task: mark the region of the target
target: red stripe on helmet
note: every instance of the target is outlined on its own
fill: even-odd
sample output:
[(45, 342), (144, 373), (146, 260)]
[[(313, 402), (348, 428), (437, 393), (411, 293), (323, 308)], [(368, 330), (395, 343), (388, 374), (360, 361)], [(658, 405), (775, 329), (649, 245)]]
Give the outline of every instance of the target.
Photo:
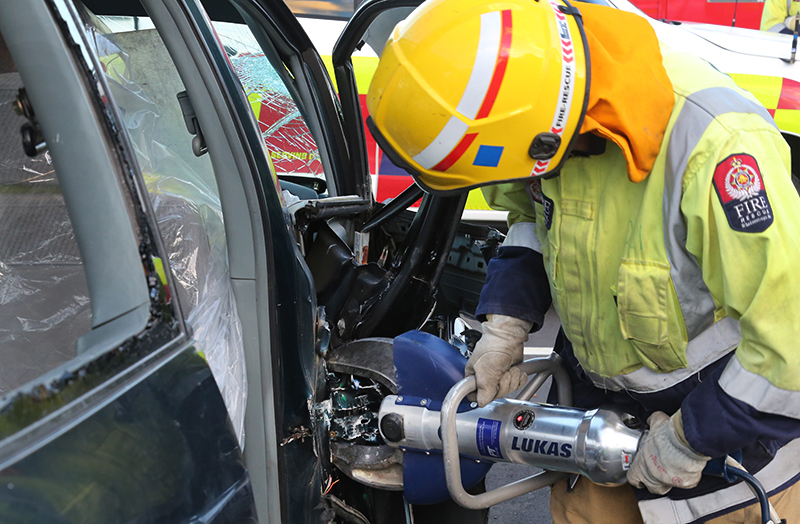
[(511, 10), (503, 10), (501, 13), (501, 33), (502, 31), (501, 43), (491, 82), (485, 98), (476, 116), (476, 119), (486, 118), (490, 112), (499, 92), (507, 66), (511, 44), (512, 36), (512, 14)]
[(450, 168), (466, 151), (478, 135), (478, 133), (472, 133), (470, 134), (466, 134), (456, 146), (445, 158), (432, 168), (431, 170), (443, 172)]

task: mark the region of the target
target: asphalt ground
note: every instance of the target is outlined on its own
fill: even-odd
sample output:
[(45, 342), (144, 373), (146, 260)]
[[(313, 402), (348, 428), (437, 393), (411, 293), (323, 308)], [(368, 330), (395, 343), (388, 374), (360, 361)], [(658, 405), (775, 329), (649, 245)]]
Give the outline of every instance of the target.
[[(541, 489), (494, 506), (489, 510), (489, 523), (516, 524), (547, 524), (551, 522), (549, 510), (549, 488), (545, 487)], [(503, 463), (493, 465), (486, 478), (487, 491), (534, 474), (542, 470), (529, 466)]]

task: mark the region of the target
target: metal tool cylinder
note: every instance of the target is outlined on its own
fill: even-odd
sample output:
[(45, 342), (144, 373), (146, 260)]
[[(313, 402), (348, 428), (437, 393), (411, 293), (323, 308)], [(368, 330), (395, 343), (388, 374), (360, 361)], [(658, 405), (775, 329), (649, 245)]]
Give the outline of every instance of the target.
[[(456, 419), (459, 455), (481, 460), (526, 464), (549, 470), (583, 474), (597, 484), (610, 485), (623, 484), (643, 431), (640, 422), (633, 417), (613, 409), (586, 410), (506, 399), (499, 399), (483, 408), (467, 410), (457, 414)], [(423, 406), (402, 404), (396, 396), (388, 396), (383, 401), (379, 415), (379, 426), (383, 437), (389, 445), (411, 450), (442, 450), (440, 412)]]

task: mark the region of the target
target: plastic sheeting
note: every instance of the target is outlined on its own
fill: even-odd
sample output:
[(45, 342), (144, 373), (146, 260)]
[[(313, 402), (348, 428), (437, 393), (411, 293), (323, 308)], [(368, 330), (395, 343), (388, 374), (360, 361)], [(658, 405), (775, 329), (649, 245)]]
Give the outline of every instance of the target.
[(209, 157), (195, 158), (191, 152), (191, 136), (186, 130), (176, 97), (184, 88), (171, 60), (156, 30), (112, 34), (98, 18), (85, 12), (86, 28), (103, 64), (113, 99), (121, 113), (146, 183), (174, 278), (177, 296), (198, 348), (204, 355), (220, 390), (241, 447), (244, 448), (244, 417), (247, 394), (247, 383), (241, 326), (230, 281), (223, 216)]
[(0, 357), (3, 363), (0, 367), (0, 396), (71, 360), (76, 356), (76, 340), (91, 329), (89, 295), (77, 246), (51, 158), (47, 152), (30, 159), (23, 153), (19, 127), (26, 120), (12, 112), (11, 105), (22, 83), (17, 72), (0, 73), (0, 218), (3, 228), (0, 232)]

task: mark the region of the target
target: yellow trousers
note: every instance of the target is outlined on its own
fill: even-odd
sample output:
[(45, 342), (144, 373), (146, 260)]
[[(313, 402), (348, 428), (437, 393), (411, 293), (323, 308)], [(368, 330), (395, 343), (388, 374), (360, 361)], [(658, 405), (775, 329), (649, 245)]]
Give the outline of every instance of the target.
[[(581, 477), (572, 491), (567, 491), (567, 480), (557, 481), (551, 488), (550, 509), (554, 524), (643, 524), (633, 489), (629, 484), (614, 488), (603, 487)], [(770, 500), (778, 515), (790, 523), (795, 522), (800, 514), (800, 482), (788, 489), (773, 496)], [(726, 515), (709, 520), (706, 524), (761, 524), (761, 517), (759, 505), (755, 504)]]

